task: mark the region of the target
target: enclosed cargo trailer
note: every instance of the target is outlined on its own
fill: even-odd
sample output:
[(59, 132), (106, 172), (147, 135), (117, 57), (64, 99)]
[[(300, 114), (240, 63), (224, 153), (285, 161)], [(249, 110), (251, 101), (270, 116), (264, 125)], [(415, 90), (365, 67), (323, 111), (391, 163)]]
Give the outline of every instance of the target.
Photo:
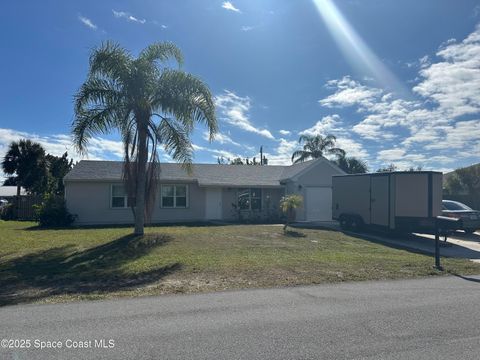
[(435, 228), (435, 218), (442, 213), (442, 172), (416, 171), (414, 172), (394, 172), (363, 174), (332, 176), (332, 209), (333, 219), (339, 221), (341, 226), (347, 228), (357, 228), (362, 226), (395, 231), (414, 231), (431, 230)]

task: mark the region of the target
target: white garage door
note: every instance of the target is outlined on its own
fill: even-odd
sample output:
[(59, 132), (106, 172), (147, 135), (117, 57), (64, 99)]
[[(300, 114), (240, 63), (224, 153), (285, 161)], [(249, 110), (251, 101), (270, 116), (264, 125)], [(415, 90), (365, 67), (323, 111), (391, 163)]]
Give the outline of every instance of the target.
[(328, 221), (332, 220), (332, 189), (328, 187), (306, 187), (306, 197), (305, 201), (306, 205), (306, 216), (308, 221)]

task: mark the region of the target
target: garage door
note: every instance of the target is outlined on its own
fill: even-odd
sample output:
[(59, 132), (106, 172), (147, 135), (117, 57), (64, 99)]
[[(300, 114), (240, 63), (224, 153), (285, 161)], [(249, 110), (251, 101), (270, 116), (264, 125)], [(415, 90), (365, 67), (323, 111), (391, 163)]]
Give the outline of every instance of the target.
[(306, 197), (305, 202), (307, 214), (306, 215), (308, 221), (328, 221), (332, 220), (332, 189), (328, 187), (306, 187)]

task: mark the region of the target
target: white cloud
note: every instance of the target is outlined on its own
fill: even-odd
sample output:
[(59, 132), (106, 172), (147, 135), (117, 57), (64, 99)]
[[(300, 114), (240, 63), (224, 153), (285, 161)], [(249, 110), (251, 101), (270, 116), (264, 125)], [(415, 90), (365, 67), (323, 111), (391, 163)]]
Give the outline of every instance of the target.
[(156, 20), (154, 20), (150, 22), (155, 25), (160, 27), (160, 28), (164, 30), (168, 28), (168, 26)]
[(227, 10), (236, 12), (241, 13), (241, 11), (233, 5), (233, 3), (229, 1), (226, 1), (222, 3), (222, 8), (226, 9)]
[(302, 131), (298, 134), (312, 136), (319, 135), (326, 136), (330, 134), (336, 136), (336, 146), (345, 150), (348, 156), (353, 156), (365, 160), (369, 157), (368, 152), (364, 149), (362, 144), (348, 136), (347, 134), (351, 133), (350, 129), (346, 128), (339, 115), (337, 114), (332, 114), (324, 117), (313, 126)]
[(133, 22), (144, 24), (146, 23), (146, 19), (141, 19), (134, 16), (127, 12), (121, 11), (117, 11), (112, 9), (112, 14), (113, 12), (114, 17), (118, 18), (122, 18), (128, 21)]
[(459, 121), (452, 125), (445, 126), (435, 129), (435, 139), (425, 146), (426, 149), (470, 149), (476, 146), (480, 146), (480, 120), (470, 120), (466, 121)]
[(251, 101), (249, 97), (241, 97), (230, 91), (226, 90), (224, 93), (215, 97), (215, 103), (222, 116), (222, 119), (226, 122), (243, 130), (257, 134), (270, 139), (274, 139), (274, 138), (270, 131), (266, 129), (260, 129), (252, 124), (249, 119), (249, 115), (248, 113), (251, 107)]
[(438, 106), (438, 110), (443, 112), (447, 116), (453, 118), (465, 115), (474, 114), (480, 112), (480, 27), (475, 28), (477, 29), (461, 42), (451, 41), (448, 42), (435, 54), (443, 60), (427, 66), (419, 72), (423, 80), (413, 88), (414, 91), (424, 97), (435, 102)]
[(84, 25), (93, 30), (97, 30), (98, 26), (93, 23), (90, 19), (80, 15), (79, 14), (78, 18)]
[(47, 153), (54, 155), (59, 156), (67, 151), (70, 157), (79, 160), (83, 158), (96, 159), (109, 159), (114, 158), (119, 159), (123, 158), (123, 147), (121, 141), (114, 141), (98, 137), (90, 138), (87, 157), (83, 157), (76, 153), (71, 137), (65, 134), (39, 135), (32, 133), (19, 131), (11, 129), (0, 128), (0, 158), (3, 158), (9, 146), (12, 141), (17, 141), (21, 139), (29, 139), (42, 145)]
[(292, 153), (300, 147), (297, 141), (290, 141), (280, 137), (278, 144), (274, 150), (274, 152), (265, 152), (265, 156), (268, 160), (268, 165), (292, 165), (291, 159)]
[[(386, 163), (392, 162), (401, 168), (429, 164), (450, 165), (463, 159), (473, 159), (476, 149), (480, 149), (480, 85), (480, 28), (476, 28), (465, 40), (458, 42), (452, 39), (443, 43), (436, 55), (440, 59), (436, 61), (427, 55), (420, 59), (419, 82), (412, 90), (422, 98), (405, 100), (383, 90), (370, 87), (346, 77), (331, 81), (327, 84), (335, 89), (335, 93), (319, 102), (326, 107), (339, 107), (354, 106), (361, 118), (359, 122), (353, 124), (351, 129), (363, 138), (377, 142), (383, 147), (378, 153), (375, 161)], [(323, 133), (334, 132), (336, 122), (326, 117), (325, 121), (318, 122), (315, 126), (305, 131)], [(402, 147), (387, 148), (400, 143)], [(396, 139), (395, 144), (388, 141)]]
[[(383, 150), (378, 152), (377, 156), (377, 160), (388, 164), (392, 163), (397, 166), (399, 170), (404, 170), (408, 169), (412, 167), (425, 167), (425, 165), (427, 158), (424, 154), (420, 154), (409, 151), (404, 148), (391, 148), (393, 149)], [(444, 162), (439, 156), (436, 161)]]
[(360, 159), (366, 161), (369, 159), (369, 153), (366, 151), (361, 143), (353, 139), (343, 136), (337, 136), (336, 146), (346, 151), (347, 156), (359, 158)]
[(242, 31), (247, 32), (252, 30), (256, 27), (250, 26), (242, 26), (241, 29)]
[(212, 158), (216, 159), (220, 157), (222, 157), (226, 159), (232, 160), (239, 157), (244, 159), (244, 156), (240, 154), (231, 152), (223, 149), (218, 149), (201, 146), (202, 145), (193, 144), (193, 149), (196, 151), (202, 152), (206, 152), (211, 154)]
[(319, 101), (322, 106), (329, 107), (343, 107), (357, 105), (363, 107), (368, 107), (374, 102), (376, 97), (382, 93), (382, 90), (365, 86), (353, 80), (348, 76), (346, 76), (338, 80), (331, 80), (327, 82), (327, 87), (336, 89), (335, 93)]
[(324, 136), (336, 131), (341, 130), (341, 122), (339, 114), (329, 115), (324, 117), (311, 127), (304, 130), (299, 133), (301, 135), (306, 135), (313, 136), (319, 134)]
[(281, 129), (283, 130), (279, 130), (279, 133), (282, 135), (290, 135), (291, 133), (291, 131), (285, 130)]
[[(215, 136), (213, 141), (217, 142), (223, 145), (224, 144), (231, 144), (237, 146), (243, 146), (237, 142), (233, 141), (230, 136), (227, 135), (222, 133), (218, 132)], [(203, 139), (208, 141), (210, 139), (209, 134), (207, 131), (203, 133)]]

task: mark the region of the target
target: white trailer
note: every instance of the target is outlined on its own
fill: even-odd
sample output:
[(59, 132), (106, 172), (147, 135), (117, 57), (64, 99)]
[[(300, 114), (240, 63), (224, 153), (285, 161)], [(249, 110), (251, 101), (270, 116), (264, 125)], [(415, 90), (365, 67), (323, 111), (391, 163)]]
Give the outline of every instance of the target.
[(339, 221), (342, 227), (354, 229), (363, 226), (385, 230), (412, 231), (431, 229), (435, 229), (435, 219), (442, 213), (442, 173), (429, 171), (417, 171), (413, 172), (392, 172), (348, 175), (332, 176), (332, 209), (333, 219)]

